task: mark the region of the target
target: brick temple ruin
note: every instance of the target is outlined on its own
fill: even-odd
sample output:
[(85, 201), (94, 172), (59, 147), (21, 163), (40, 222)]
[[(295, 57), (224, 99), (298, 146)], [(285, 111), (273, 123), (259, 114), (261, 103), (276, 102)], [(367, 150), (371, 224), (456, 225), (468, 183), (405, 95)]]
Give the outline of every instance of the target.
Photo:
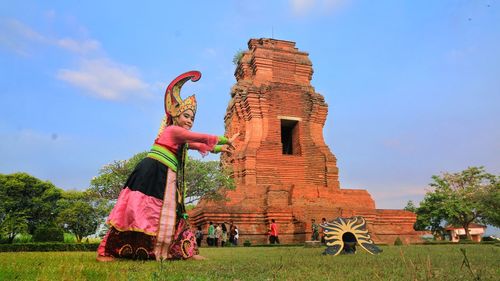
[(275, 219), (279, 227), (279, 236), (282, 243), (301, 243), (311, 238), (311, 218), (319, 222), (324, 217), (331, 221), (337, 217), (363, 216), (366, 220), (374, 241), (378, 243), (393, 243), (398, 236), (406, 243), (419, 241), (419, 233), (412, 228), (417, 216), (409, 211), (376, 209), (374, 200), (366, 190), (340, 188), (337, 160), (324, 141), (323, 130), (329, 108), (322, 95), (316, 92), (311, 84), (313, 69), (308, 53), (297, 50), (294, 42), (272, 39), (251, 39), (236, 68), (235, 75), (237, 81), (231, 90), (231, 97), (225, 117), (225, 129), (228, 136), (240, 131), (235, 153), (229, 158), (222, 157), (222, 161), (231, 166), (234, 171), (236, 190), (226, 191), (229, 201), (219, 202), (202, 201), (190, 213), (191, 222), (195, 225), (202, 225), (205, 232), (209, 221), (218, 222), (234, 222), (240, 230), (240, 241), (249, 240), (255, 244), (267, 243), (267, 230), (271, 219)]

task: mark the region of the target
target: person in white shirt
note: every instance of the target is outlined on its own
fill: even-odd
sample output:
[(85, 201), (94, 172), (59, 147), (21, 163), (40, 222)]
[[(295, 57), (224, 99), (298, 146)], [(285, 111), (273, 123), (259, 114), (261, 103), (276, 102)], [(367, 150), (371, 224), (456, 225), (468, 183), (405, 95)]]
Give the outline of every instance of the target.
[(217, 226), (215, 230), (215, 246), (218, 247), (219, 247), (219, 243), (221, 242), (222, 232), (222, 228), (220, 224), (217, 224)]
[(234, 228), (234, 232), (235, 232), (233, 241), (233, 245), (237, 246), (238, 244), (239, 235), (239, 231), (237, 227), (235, 225)]

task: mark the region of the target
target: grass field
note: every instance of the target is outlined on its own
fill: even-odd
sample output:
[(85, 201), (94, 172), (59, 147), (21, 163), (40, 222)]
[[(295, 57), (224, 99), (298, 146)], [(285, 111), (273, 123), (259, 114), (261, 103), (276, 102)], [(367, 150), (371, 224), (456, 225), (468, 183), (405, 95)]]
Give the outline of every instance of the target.
[[(431, 246), (383, 246), (384, 253), (374, 257), (360, 249), (356, 255), (326, 256), (321, 255), (323, 248), (275, 247), (202, 248), (200, 253), (209, 259), (201, 261), (178, 261), (162, 262), (119, 261), (108, 263), (99, 263), (95, 261), (95, 252), (38, 252), (0, 253), (0, 280), (171, 280), (500, 280), (500, 247), (493, 245), (433, 245)], [(464, 255), (460, 249), (464, 249), (469, 265), (463, 265)]]

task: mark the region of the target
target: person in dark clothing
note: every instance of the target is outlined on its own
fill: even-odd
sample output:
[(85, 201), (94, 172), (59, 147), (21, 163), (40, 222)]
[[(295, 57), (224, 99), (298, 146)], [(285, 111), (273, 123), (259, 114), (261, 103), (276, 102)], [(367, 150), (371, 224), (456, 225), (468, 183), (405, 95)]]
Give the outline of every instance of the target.
[(202, 242), (203, 236), (203, 234), (201, 226), (199, 226), (198, 225), (197, 230), (195, 234), (195, 237), (197, 242), (197, 246), (200, 247)]

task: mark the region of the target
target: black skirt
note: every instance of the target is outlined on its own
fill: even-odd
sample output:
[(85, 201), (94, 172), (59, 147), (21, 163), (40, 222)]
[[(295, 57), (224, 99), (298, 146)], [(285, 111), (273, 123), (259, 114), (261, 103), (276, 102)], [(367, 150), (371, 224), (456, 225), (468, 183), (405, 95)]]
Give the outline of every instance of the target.
[(167, 173), (168, 167), (162, 163), (154, 159), (146, 157), (136, 166), (134, 170), (128, 178), (124, 188), (128, 188), (131, 190), (138, 191), (146, 195), (154, 197), (158, 199), (163, 200), (166, 185), (167, 177)]

